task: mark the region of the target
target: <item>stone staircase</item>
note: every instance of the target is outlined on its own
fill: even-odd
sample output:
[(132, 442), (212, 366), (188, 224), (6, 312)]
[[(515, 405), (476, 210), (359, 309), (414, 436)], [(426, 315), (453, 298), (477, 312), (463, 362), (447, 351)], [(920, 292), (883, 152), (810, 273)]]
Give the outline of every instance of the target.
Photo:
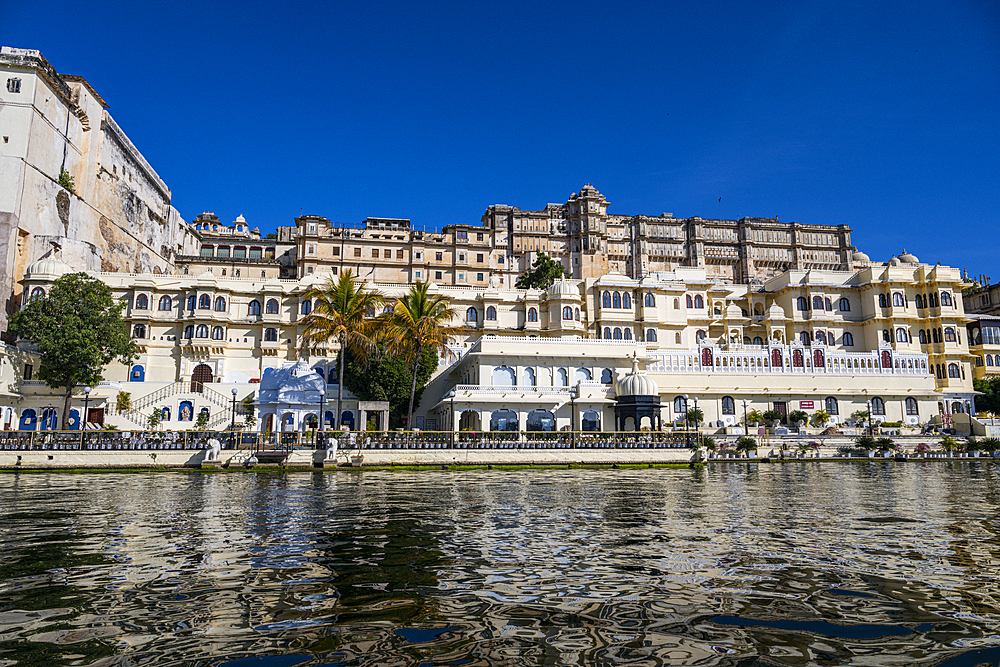
[[(203, 399), (198, 402), (206, 401), (222, 409), (211, 415), (206, 429), (213, 430), (232, 419), (232, 398), (226, 396), (203, 383), (188, 381), (178, 381), (154, 391), (131, 402), (129, 410), (117, 414), (136, 425), (144, 428), (148, 426), (148, 409), (167, 399), (180, 394), (188, 394), (194, 399)], [(248, 412), (239, 400), (236, 404), (236, 411), (237, 421)]]

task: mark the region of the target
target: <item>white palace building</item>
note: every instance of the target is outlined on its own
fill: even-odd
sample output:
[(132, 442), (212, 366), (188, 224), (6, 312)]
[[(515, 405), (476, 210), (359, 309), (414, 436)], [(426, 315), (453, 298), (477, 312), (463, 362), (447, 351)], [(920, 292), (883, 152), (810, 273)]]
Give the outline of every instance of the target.
[[(546, 291), (495, 286), (434, 285), (433, 289), (451, 299), (465, 333), (448, 348), (417, 409), (414, 426), (426, 430), (634, 430), (669, 426), (683, 420), (685, 395), (703, 411), (708, 428), (742, 423), (744, 410), (825, 410), (836, 425), (870, 404), (875, 419), (915, 425), (974, 410), (973, 378), (961, 294), (964, 282), (957, 269), (926, 264), (907, 253), (878, 264), (857, 253), (864, 266), (852, 271), (790, 270), (749, 285), (708, 279), (704, 267), (681, 267), (636, 278), (610, 273), (597, 278), (559, 280)], [(108, 367), (104, 382), (89, 395), (90, 420), (137, 430), (152, 410), (160, 410), (165, 430), (190, 428), (198, 412), (208, 411), (212, 428), (229, 424), (232, 402), (251, 395), (260, 404), (258, 430), (300, 430), (323, 407), (325, 428), (334, 428), (336, 350), (329, 346), (300, 351), (303, 320), (312, 307), (303, 294), (331, 274), (321, 272), (297, 279), (224, 277), (208, 269), (198, 275), (95, 273), (127, 304), (124, 313), (141, 353), (133, 365)], [(59, 398), (24, 370), (8, 382), (6, 428), (54, 428)], [(281, 368), (283, 375), (299, 375), (305, 367), (316, 375), (294, 409), (271, 409), (258, 400), (263, 377)], [(28, 266), (22, 281), (24, 299), (40, 294), (72, 267), (48, 256)], [(345, 424), (361, 429), (363, 406), (347, 392)], [(23, 351), (7, 348), (6, 375), (30, 363)], [(390, 298), (404, 293), (409, 285), (366, 283)], [(122, 390), (131, 394), (131, 410), (115, 412), (116, 395)], [(385, 428), (385, 415), (378, 413), (377, 428)]]

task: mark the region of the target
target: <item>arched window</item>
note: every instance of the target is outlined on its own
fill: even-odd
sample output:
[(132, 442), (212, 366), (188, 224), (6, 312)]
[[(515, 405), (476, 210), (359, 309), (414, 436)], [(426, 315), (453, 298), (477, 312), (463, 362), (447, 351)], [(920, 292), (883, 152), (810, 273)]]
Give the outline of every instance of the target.
[(825, 345), (827, 342), (827, 340), (825, 332), (821, 330), (816, 332), (815, 337), (816, 335), (816, 341), (820, 343)]
[(486, 320), (495, 321), (497, 318), (496, 309), (493, 305), (486, 308)]
[(988, 354), (986, 355), (985, 356), (985, 365), (988, 366), (992, 366), (994, 365), (992, 356)]
[(208, 294), (204, 294), (199, 297), (198, 307), (201, 309), (207, 310), (211, 308), (211, 298)]
[(558, 384), (557, 386), (568, 386), (568, 375), (566, 369), (562, 368), (557, 369), (556, 377)]
[(189, 339), (193, 338), (194, 332), (194, 325), (187, 325), (184, 330), (184, 338)]
[(941, 301), (942, 305), (951, 307), (952, 303), (952, 299), (949, 292), (941, 292)]
[(226, 312), (226, 301), (222, 296), (215, 298), (215, 306), (214, 310), (217, 312)]
[(900, 327), (896, 329), (896, 338), (897, 342), (909, 342), (909, 338), (906, 329)]
[(383, 309), (383, 314), (388, 315), (392, 314), (394, 311), (393, 306), (389, 305), (385, 305)]
[(759, 336), (755, 336), (753, 340), (753, 344), (756, 345), (761, 346), (765, 343), (763, 343), (763, 339)]
[(645, 307), (655, 307), (655, 299), (653, 293), (646, 293), (644, 297), (644, 303)]
[(901, 307), (905, 306), (905, 300), (903, 294), (895, 291), (892, 295), (892, 302), (893, 306), (897, 306)]
[(622, 332), (621, 328), (617, 327), (615, 327), (613, 331), (613, 339), (616, 340), (621, 340), (622, 338)]
[(722, 399), (722, 415), (735, 415), (735, 403), (734, 399), (730, 396), (724, 396)]
[(519, 428), (517, 413), (511, 410), (504, 409), (498, 410), (492, 412), (490, 422), (490, 430), (501, 432), (516, 432)]
[(304, 300), (301, 304), (301, 315), (307, 315), (311, 312), (312, 308), (312, 304), (310, 300)]
[(854, 344), (853, 334), (849, 332), (844, 332), (842, 339), (842, 344), (845, 346), (853, 346)]
[(611, 331), (610, 327), (604, 327), (603, 338), (607, 340), (611, 340)]
[(960, 378), (960, 369), (957, 363), (949, 363), (948, 366), (948, 378)]
[(572, 309), (569, 305), (562, 308), (562, 320), (572, 320)]
[(939, 298), (936, 293), (932, 293), (928, 295), (930, 304), (929, 302), (930, 307), (939, 307)]
[(42, 287), (36, 287), (31, 290), (30, 296), (30, 300), (35, 300), (44, 297), (45, 293)]
[(704, 300), (701, 294), (697, 294), (694, 299), (695, 308), (699, 309), (704, 308)]
[(187, 298), (187, 310), (193, 310), (196, 308), (197, 296), (192, 295)]
[(624, 292), (622, 296), (622, 308), (627, 309), (632, 309), (632, 300), (630, 292)]
[(828, 311), (833, 311), (831, 299), (827, 297), (827, 298), (824, 299), (825, 309)]
[(580, 310), (577, 306), (574, 310), (574, 318), (576, 321), (580, 321), (581, 317), (580, 312)]
[(689, 293), (687, 296), (686, 294), (686, 304), (687, 308), (693, 308), (693, 302), (692, 297)]
[(217, 326), (212, 328), (212, 340), (224, 340), (224, 331), (221, 326)]
[(339, 384), (338, 369), (335, 367), (330, 367), (328, 371), (327, 380), (327, 384)]
[(136, 324), (133, 329), (133, 337), (142, 339), (146, 337), (146, 328), (144, 324)]
[(266, 302), (266, 314), (277, 314), (279, 311), (279, 305), (277, 300), (272, 298)]
[(136, 296), (135, 303), (135, 309), (140, 310), (144, 310), (148, 309), (148, 297), (144, 294), (140, 294)]
[(918, 408), (918, 404), (916, 398), (908, 397), (905, 402), (906, 410), (906, 414), (911, 416), (919, 414)]
[(277, 328), (267, 328), (265, 331), (264, 340), (268, 342), (277, 342)]
[(648, 328), (650, 329), (646, 329), (646, 342), (657, 342), (657, 330), (652, 328)]
[(954, 329), (950, 327), (944, 328), (944, 338), (945, 342), (956, 342), (956, 334)]
[(696, 331), (696, 342), (700, 342), (706, 339), (707, 335), (706, 331), (700, 329)]
[(683, 396), (676, 396), (673, 400), (673, 412), (679, 415), (683, 415), (685, 411), (684, 408), (684, 400)]
[(825, 408), (826, 412), (830, 415), (839, 415), (839, 409), (838, 402), (836, 398), (831, 396), (825, 399)]
[(612, 304), (612, 299), (611, 295), (609, 291), (605, 290), (602, 295), (602, 307), (607, 308), (611, 308)]
[(600, 413), (593, 410), (586, 410), (582, 412), (581, 425), (581, 431), (588, 432), (595, 432), (600, 431)]
[(882, 337), (884, 342), (891, 342), (891, 337), (892, 339), (891, 332), (888, 330), (883, 330), (882, 333)]
[(622, 307), (621, 298), (621, 294), (616, 291), (612, 295), (612, 307), (617, 309)]
[(168, 296), (163, 296), (159, 299), (158, 310), (161, 311), (170, 311), (172, 307), (172, 299)]
[(805, 311), (809, 309), (808, 300), (804, 297), (799, 296), (796, 301), (797, 306), (797, 310), (801, 311)]
[(492, 374), (492, 386), (515, 386), (515, 374), (514, 370), (507, 366), (494, 367)]
[(469, 307), (466, 312), (466, 322), (478, 322), (478, 317), (477, 310), (473, 307)]
[(938, 331), (938, 329), (933, 329), (931, 330), (933, 343), (937, 343), (941, 342)]
[(873, 397), (871, 401), (872, 414), (875, 416), (885, 416), (885, 405), (883, 400), (879, 397)]
[(144, 382), (144, 367), (141, 365), (136, 365), (132, 367), (129, 378), (129, 381), (136, 382)]
[(818, 310), (824, 310), (824, 305), (823, 298), (819, 296), (814, 296), (812, 301), (812, 305), (813, 309)]
[(625, 327), (623, 331), (625, 340), (632, 340), (632, 329), (629, 327)]
[(810, 345), (810, 335), (808, 331), (802, 331), (799, 336), (800, 340), (803, 345)]
[(208, 338), (208, 326), (203, 324), (196, 326), (195, 335), (196, 338)]
[(575, 372), (575, 382), (586, 382), (591, 380), (592, 378), (591, 374), (589, 370), (585, 368), (577, 368)]
[(611, 369), (606, 368), (601, 371), (601, 384), (612, 384), (614, 379), (614, 375)]
[(886, 295), (880, 293), (878, 296), (879, 307), (884, 308), (888, 306), (887, 302)]
[(527, 316), (527, 322), (538, 322), (538, 313), (536, 307), (532, 307), (528, 309)]
[(526, 430), (540, 432), (554, 432), (556, 429), (555, 417), (551, 411), (540, 409), (536, 409), (529, 412), (526, 419)]
[(841, 298), (839, 301), (839, 310), (843, 312), (850, 312), (851, 310), (850, 303), (849, 299), (845, 298)]
[(365, 317), (370, 318), (374, 318), (375, 316), (375, 310), (374, 306), (369, 306), (368, 308), (367, 306), (365, 313)]
[(925, 308), (923, 295), (919, 294), (919, 293), (915, 295), (915, 305), (917, 309), (921, 309)]
[(536, 377), (535, 372), (533, 368), (528, 367), (524, 369), (524, 385), (532, 387), (536, 386)]
[(928, 343), (927, 338), (926, 331), (921, 329), (920, 331), (919, 329), (918, 337), (919, 343), (924, 344)]
[(261, 306), (260, 302), (256, 300), (252, 300), (248, 305), (248, 314), (251, 316), (259, 316), (261, 311)]

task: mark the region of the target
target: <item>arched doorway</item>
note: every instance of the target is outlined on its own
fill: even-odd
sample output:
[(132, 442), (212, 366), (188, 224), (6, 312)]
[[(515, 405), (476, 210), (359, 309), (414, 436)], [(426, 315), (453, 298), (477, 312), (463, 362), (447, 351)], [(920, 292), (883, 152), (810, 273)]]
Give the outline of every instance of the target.
[(192, 390), (196, 392), (202, 393), (204, 388), (204, 383), (209, 383), (213, 381), (213, 372), (210, 366), (203, 364), (199, 364), (194, 370), (192, 374)]
[(526, 431), (534, 431), (553, 432), (556, 430), (555, 419), (553, 413), (547, 410), (541, 409), (537, 409), (529, 412), (527, 416), (526, 427)]

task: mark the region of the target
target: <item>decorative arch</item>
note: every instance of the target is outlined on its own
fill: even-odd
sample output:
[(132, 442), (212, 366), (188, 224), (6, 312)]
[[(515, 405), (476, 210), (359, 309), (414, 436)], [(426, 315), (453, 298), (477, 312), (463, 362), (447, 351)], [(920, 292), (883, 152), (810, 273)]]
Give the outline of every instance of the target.
[(215, 303), (214, 310), (217, 312), (226, 312), (226, 299), (220, 296), (215, 298)]
[(534, 307), (528, 308), (527, 317), (527, 322), (538, 322), (538, 310)]
[(134, 365), (130, 371), (129, 380), (131, 382), (144, 382), (144, 377), (145, 371), (144, 366), (140, 365)]
[(211, 297), (207, 294), (202, 294), (199, 298), (198, 305), (199, 309), (206, 310), (211, 309)]
[(504, 365), (505, 366), (494, 367), (492, 374), (492, 386), (515, 386), (516, 382), (515, 377), (515, 373), (513, 369)]
[(165, 295), (159, 299), (158, 308), (159, 311), (170, 311), (172, 308), (172, 301), (170, 296)]
[(554, 432), (556, 428), (555, 418), (552, 412), (542, 409), (536, 409), (529, 412), (527, 416), (526, 431), (543, 432)]
[(271, 297), (266, 303), (266, 314), (277, 314), (279, 311), (279, 304), (277, 300)]
[(136, 296), (135, 303), (135, 310), (148, 310), (148, 297), (144, 294), (140, 294)]
[(253, 316), (259, 316), (261, 313), (261, 306), (260, 301), (256, 300), (251, 300), (248, 305), (248, 315)]

